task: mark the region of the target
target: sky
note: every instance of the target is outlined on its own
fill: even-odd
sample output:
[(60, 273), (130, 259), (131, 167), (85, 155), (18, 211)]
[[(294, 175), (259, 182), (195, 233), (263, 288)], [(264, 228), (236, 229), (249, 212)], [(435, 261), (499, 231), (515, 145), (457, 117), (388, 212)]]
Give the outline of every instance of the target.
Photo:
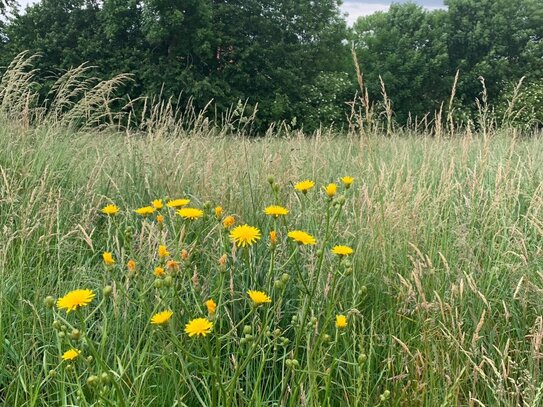
[[(347, 19), (351, 25), (358, 17), (371, 14), (377, 11), (386, 11), (389, 7), (391, 3), (396, 2), (402, 3), (408, 1), (406, 0), (343, 0), (342, 11), (348, 14)], [(429, 9), (444, 8), (443, 0), (411, 0)], [(19, 3), (24, 6), (33, 3), (40, 0), (19, 0)]]

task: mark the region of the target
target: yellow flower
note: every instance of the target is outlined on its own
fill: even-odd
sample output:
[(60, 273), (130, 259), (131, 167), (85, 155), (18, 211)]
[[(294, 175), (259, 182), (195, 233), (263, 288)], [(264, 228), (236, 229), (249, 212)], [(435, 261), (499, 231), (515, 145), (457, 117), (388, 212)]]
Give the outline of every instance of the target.
[(266, 215), (273, 216), (276, 218), (283, 215), (283, 216), (288, 214), (289, 213), (288, 209), (285, 208), (281, 206), (275, 205), (270, 206), (266, 207), (264, 211)]
[(276, 245), (277, 241), (277, 232), (275, 231), (270, 231), (269, 234), (269, 238), (272, 245)]
[(160, 267), (156, 267), (154, 270), (154, 275), (157, 277), (163, 277), (165, 275), (165, 271), (164, 268)]
[(316, 185), (315, 184), (313, 181), (309, 180), (306, 180), (299, 182), (293, 187), (297, 190), (305, 194), (312, 188)]
[(169, 322), (173, 314), (173, 312), (169, 310), (165, 311), (163, 311), (159, 313), (154, 314), (151, 319), (151, 324), (156, 325), (163, 325)]
[(159, 245), (158, 252), (158, 256), (161, 258), (169, 257), (170, 256), (170, 252), (168, 251), (166, 246), (164, 245)]
[(57, 300), (57, 309), (66, 309), (67, 313), (82, 307), (86, 306), (91, 303), (92, 299), (95, 297), (95, 293), (91, 290), (87, 289), (78, 289), (70, 292), (63, 297)]
[(338, 329), (342, 329), (346, 328), (348, 323), (347, 321), (347, 317), (344, 315), (336, 315), (336, 320), (335, 324)]
[(288, 233), (288, 237), (301, 244), (306, 245), (315, 245), (316, 243), (316, 239), (311, 235), (305, 232), (297, 230)]
[(208, 335), (211, 331), (213, 326), (212, 322), (205, 318), (199, 318), (191, 320), (187, 323), (185, 327), (185, 331), (190, 337), (195, 336), (204, 336)]
[(75, 359), (80, 355), (81, 351), (73, 348), (67, 351), (62, 355), (62, 359), (65, 361), (71, 361)]
[(145, 217), (150, 215), (154, 213), (155, 212), (155, 208), (151, 206), (145, 206), (147, 207), (142, 207), (135, 210), (135, 211), (137, 214)]
[(205, 304), (207, 308), (209, 315), (214, 315), (216, 311), (217, 306), (213, 299), (210, 299), (206, 301)]
[(336, 245), (331, 251), (333, 253), (340, 256), (347, 256), (353, 254), (353, 249), (347, 246)]
[(166, 262), (166, 267), (171, 271), (178, 270), (179, 268), (179, 263), (173, 260), (170, 260)]
[(333, 183), (329, 183), (325, 188), (326, 193), (329, 198), (333, 198), (336, 194), (337, 190), (337, 185)]
[(350, 188), (351, 184), (354, 182), (354, 178), (349, 176), (345, 176), (341, 178), (341, 180), (347, 189)]
[(103, 255), (103, 260), (106, 265), (110, 266), (115, 264), (116, 262), (114, 258), (113, 257), (111, 252), (104, 252)]
[(260, 239), (260, 232), (258, 228), (244, 224), (246, 225), (241, 225), (235, 228), (231, 231), (230, 236), (231, 240), (235, 242), (238, 247), (243, 247), (250, 246)]
[(130, 272), (134, 272), (136, 269), (136, 262), (132, 259), (127, 262), (127, 267)]
[(216, 218), (219, 219), (222, 217), (223, 209), (221, 206), (217, 206), (214, 210)]
[(195, 208), (190, 208), (186, 207), (188, 208), (183, 208), (177, 211), (176, 213), (186, 220), (196, 220), (202, 217), (203, 215), (203, 211), (199, 209)]
[(176, 208), (188, 205), (190, 202), (190, 200), (188, 199), (176, 199), (174, 200), (170, 200), (166, 205), (171, 208)]
[(256, 306), (266, 303), (271, 303), (272, 301), (270, 297), (266, 295), (266, 293), (259, 291), (250, 290), (247, 292), (250, 298)]
[(102, 213), (109, 216), (113, 216), (117, 214), (119, 212), (119, 208), (115, 205), (114, 204), (110, 204), (101, 209), (101, 211)]
[(162, 224), (163, 224), (164, 220), (164, 216), (162, 215), (157, 215), (156, 219), (157, 223)]
[(235, 218), (232, 216), (228, 216), (224, 219), (223, 224), (223, 226), (227, 229), (231, 227), (235, 222)]
[(157, 199), (152, 201), (152, 206), (157, 210), (161, 210), (164, 206), (162, 199)]

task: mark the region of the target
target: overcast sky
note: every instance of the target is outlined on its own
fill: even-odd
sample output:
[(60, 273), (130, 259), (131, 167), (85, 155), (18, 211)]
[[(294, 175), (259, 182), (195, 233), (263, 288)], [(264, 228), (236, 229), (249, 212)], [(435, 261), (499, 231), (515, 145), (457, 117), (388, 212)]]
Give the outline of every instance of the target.
[[(360, 16), (371, 14), (377, 11), (383, 11), (387, 10), (391, 3), (396, 2), (402, 3), (408, 0), (344, 0), (344, 3), (342, 7), (343, 11), (348, 14), (347, 20), (351, 23), (355, 21)], [(415, 3), (422, 5), (430, 9), (440, 8), (443, 7), (443, 0), (414, 0)], [(19, 0), (19, 3), (24, 6), (40, 0)]]

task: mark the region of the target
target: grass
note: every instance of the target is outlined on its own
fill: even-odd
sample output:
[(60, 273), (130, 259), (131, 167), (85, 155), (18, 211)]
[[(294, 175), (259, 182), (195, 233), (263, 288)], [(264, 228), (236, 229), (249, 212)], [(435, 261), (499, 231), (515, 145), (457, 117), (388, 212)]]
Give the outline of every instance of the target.
[[(184, 138), (142, 137), (113, 132), (69, 131), (50, 125), (27, 127), (6, 119), (0, 127), (0, 324), (0, 402), (13, 406), (86, 405), (363, 406), (542, 406), (541, 364), (543, 332), (542, 269), (543, 200), (542, 145), (539, 138), (521, 140), (504, 130), (485, 138), (467, 135), (453, 138), (324, 136), (256, 139), (192, 136)], [(152, 219), (142, 220), (129, 211), (167, 197), (190, 197), (192, 206), (206, 209), (206, 219), (188, 223), (171, 215), (162, 231)], [(263, 238), (248, 251), (234, 249), (212, 210), (218, 205), (238, 220), (260, 228)], [(93, 289), (97, 296), (90, 306), (70, 315), (43, 305), (47, 296), (58, 298), (76, 288)], [(212, 333), (204, 338), (190, 338), (182, 331), (187, 320), (207, 315), (203, 301), (211, 297), (219, 303)], [(152, 269), (161, 262), (154, 253), (159, 242), (165, 242), (175, 259), (181, 261), (181, 272), (168, 282), (154, 277)], [(344, 207), (331, 204), (321, 188), (345, 175), (356, 177), (351, 190), (338, 192), (346, 197)], [(317, 247), (298, 247), (288, 242), (287, 230), (304, 229), (318, 238)], [(267, 218), (261, 210), (277, 202), (290, 209), (285, 225)], [(149, 325), (150, 316), (166, 307), (175, 311), (170, 325), (162, 329)], [(245, 290), (265, 290), (274, 301), (253, 310)], [(355, 250), (349, 261), (340, 261), (329, 252), (335, 244), (347, 244)], [(113, 222), (98, 211), (112, 201), (126, 213)], [(318, 185), (305, 196), (295, 193), (292, 184), (308, 177)], [(61, 360), (60, 355), (71, 347), (82, 349), (83, 356), (71, 364)], [(118, 263), (110, 270), (103, 266), (102, 252), (112, 251)], [(277, 248), (271, 251), (266, 233), (275, 228), (280, 232)], [(336, 313), (348, 316), (348, 327), (339, 331), (333, 324)], [(135, 257), (140, 272), (128, 278), (126, 262)], [(327, 208), (338, 216), (337, 223), (327, 221)], [(225, 272), (217, 263), (227, 253)], [(105, 286), (113, 287), (110, 297), (102, 293)], [(72, 327), (81, 331), (81, 338), (72, 335)], [(183, 262), (181, 248), (191, 257)], [(275, 193), (267, 180), (274, 177)]]

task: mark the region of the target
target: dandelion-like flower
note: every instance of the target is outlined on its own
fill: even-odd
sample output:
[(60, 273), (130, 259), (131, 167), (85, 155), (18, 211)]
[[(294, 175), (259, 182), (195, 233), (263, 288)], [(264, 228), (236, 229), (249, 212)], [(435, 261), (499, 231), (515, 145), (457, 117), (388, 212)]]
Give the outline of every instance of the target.
[(223, 211), (223, 208), (221, 206), (217, 206), (216, 208), (215, 206), (214, 212), (217, 219), (221, 219)]
[(75, 359), (80, 355), (81, 351), (77, 349), (73, 348), (71, 348), (62, 355), (62, 359), (65, 361), (71, 361)]
[(146, 217), (154, 213), (155, 212), (155, 208), (152, 206), (145, 206), (147, 207), (142, 207), (135, 210), (134, 212), (141, 216)]
[(252, 302), (257, 306), (267, 303), (271, 303), (272, 301), (270, 297), (264, 292), (260, 291), (249, 290), (248, 292), (247, 292)]
[(154, 314), (151, 319), (151, 324), (156, 325), (163, 325), (169, 322), (173, 314), (173, 312), (169, 310)]
[(164, 245), (159, 245), (158, 252), (158, 256), (161, 258), (169, 257), (170, 256), (170, 252), (168, 251), (166, 246)]
[(349, 176), (345, 176), (341, 178), (342, 183), (344, 184), (347, 189), (350, 188), (351, 184), (354, 182), (354, 178)]
[(295, 184), (294, 188), (299, 191), (305, 194), (312, 188), (316, 185), (315, 184), (313, 181), (309, 180), (305, 180)]
[(202, 336), (204, 337), (210, 333), (214, 324), (206, 318), (196, 318), (198, 319), (193, 319), (187, 323), (184, 330), (190, 337), (197, 336)]
[(164, 216), (162, 215), (157, 215), (156, 218), (157, 223), (159, 224), (163, 224), (164, 222)]
[(186, 220), (196, 220), (202, 217), (203, 215), (203, 211), (199, 209), (195, 208), (190, 208), (186, 207), (188, 208), (183, 208), (177, 211), (176, 213), (180, 216)]
[(156, 267), (154, 270), (154, 275), (157, 277), (161, 277), (165, 276), (165, 272), (164, 268), (160, 267)]
[(214, 315), (216, 311), (217, 305), (213, 299), (210, 299), (205, 302), (206, 307), (210, 316)]
[(277, 241), (277, 232), (275, 231), (270, 231), (269, 234), (270, 243), (273, 245), (276, 245)]
[(101, 212), (106, 215), (110, 216), (114, 216), (119, 212), (119, 208), (115, 205), (113, 204), (109, 204), (101, 209)]
[(164, 206), (162, 199), (157, 199), (152, 201), (152, 207), (156, 209), (157, 210), (161, 210)]
[(277, 218), (280, 216), (284, 216), (288, 214), (289, 213), (288, 209), (284, 208), (284, 207), (276, 205), (272, 205), (265, 208), (264, 213), (267, 215)]
[(63, 297), (57, 300), (57, 309), (65, 309), (68, 313), (82, 307), (89, 305), (95, 296), (95, 294), (92, 290), (86, 289), (78, 289), (70, 292)]
[(238, 226), (231, 231), (230, 236), (231, 240), (235, 242), (238, 247), (243, 247), (250, 246), (260, 239), (260, 232), (258, 228), (246, 224)]
[(127, 262), (127, 267), (128, 271), (133, 272), (136, 270), (136, 266), (137, 266), (135, 261), (131, 259)]
[(179, 270), (179, 264), (178, 262), (173, 260), (170, 260), (166, 262), (166, 265), (167, 269), (171, 271), (175, 271)]
[(336, 194), (337, 190), (337, 185), (333, 183), (329, 183), (325, 188), (325, 191), (327, 195), (329, 198), (333, 198)]
[(341, 329), (342, 329), (346, 328), (348, 324), (347, 319), (348, 318), (344, 315), (336, 315), (336, 323), (335, 321), (336, 328)]
[(177, 208), (185, 206), (189, 204), (191, 200), (187, 199), (176, 199), (174, 200), (170, 200), (166, 205), (171, 208)]
[(339, 256), (347, 256), (353, 254), (353, 249), (347, 246), (337, 245), (331, 250), (333, 254), (335, 254)]
[(235, 222), (235, 218), (231, 215), (224, 218), (223, 223), (224, 228), (229, 229)]
[(114, 265), (116, 262), (111, 252), (104, 252), (103, 255), (102, 254), (104, 264), (108, 266)]
[(311, 235), (303, 231), (296, 230), (288, 233), (288, 237), (289, 237), (295, 241), (300, 244), (307, 245), (315, 245), (316, 243), (316, 239)]

